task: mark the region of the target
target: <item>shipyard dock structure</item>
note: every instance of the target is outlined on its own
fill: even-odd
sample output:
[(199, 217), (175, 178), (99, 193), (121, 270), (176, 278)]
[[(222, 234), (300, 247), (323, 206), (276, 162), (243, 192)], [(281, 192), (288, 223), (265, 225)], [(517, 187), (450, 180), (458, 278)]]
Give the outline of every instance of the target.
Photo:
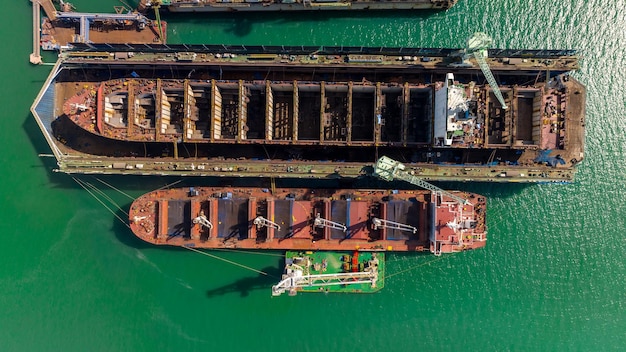
[[(32, 64), (42, 64), (40, 49), (47, 50), (59, 50), (71, 43), (103, 43), (166, 44), (167, 23), (158, 19), (154, 21), (137, 12), (131, 12), (121, 6), (116, 6), (116, 14), (75, 12), (72, 4), (61, 1), (60, 10), (57, 10), (52, 0), (31, 0), (33, 15), (33, 52), (30, 58)], [(41, 18), (41, 9), (45, 12), (46, 17)]]
[(486, 206), (485, 197), (476, 194), (460, 192), (400, 191), (363, 190), (285, 189), (270, 190), (257, 188), (224, 188), (194, 187), (152, 191), (136, 199), (131, 206), (129, 213), (130, 227), (135, 235), (151, 244), (205, 248), (275, 249), (292, 250), (429, 251), (435, 255), (485, 247), (487, 234), (485, 222)]
[(457, 0), (141, 0), (137, 9), (143, 11), (153, 8), (164, 8), (172, 12), (207, 12), (260, 11), (302, 11), (325, 10), (397, 10), (426, 9), (430, 10), (447, 9), (456, 4)]
[(489, 85), (477, 62), (458, 49), (244, 46), (204, 45), (107, 45), (77, 44), (72, 51), (63, 52), (31, 109), (58, 161), (58, 171), (71, 173), (143, 174), (253, 177), (324, 178), (353, 178), (371, 173), (373, 163), (383, 154), (403, 163), (413, 175), (430, 180), (520, 182), (572, 182), (576, 165), (583, 159), (586, 88), (567, 73), (579, 67), (574, 50), (489, 50), (486, 61), (498, 86)]

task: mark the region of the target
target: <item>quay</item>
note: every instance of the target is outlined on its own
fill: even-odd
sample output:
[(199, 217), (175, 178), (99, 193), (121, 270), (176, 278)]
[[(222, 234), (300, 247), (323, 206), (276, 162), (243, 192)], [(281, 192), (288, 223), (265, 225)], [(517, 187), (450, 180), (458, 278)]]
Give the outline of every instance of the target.
[[(30, 62), (34, 64), (43, 64), (40, 50), (59, 50), (71, 43), (150, 44), (165, 44), (166, 38), (166, 23), (159, 20), (154, 21), (137, 12), (122, 13), (126, 10), (122, 7), (117, 7), (115, 14), (74, 12), (72, 6), (66, 3), (62, 7), (58, 12), (51, 0), (31, 0), (33, 7), (33, 51), (30, 57)], [(46, 16), (42, 21), (41, 14), (42, 8)]]

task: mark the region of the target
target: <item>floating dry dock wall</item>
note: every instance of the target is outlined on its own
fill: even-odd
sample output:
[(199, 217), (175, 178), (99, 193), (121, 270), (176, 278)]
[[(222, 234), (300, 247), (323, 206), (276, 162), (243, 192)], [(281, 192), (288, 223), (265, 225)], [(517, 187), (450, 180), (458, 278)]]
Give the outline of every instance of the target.
[(583, 160), (585, 88), (566, 73), (579, 67), (573, 51), (491, 50), (489, 61), (509, 109), (503, 109), (474, 61), (464, 61), (458, 49), (320, 47), (259, 47), (195, 45), (141, 46), (141, 51), (129, 45), (78, 45), (75, 50), (63, 54), (31, 109), (58, 160), (59, 171), (71, 173), (108, 173), (300, 177), (307, 178), (349, 178), (368, 173), (373, 162), (383, 154), (402, 161), (418, 175), (433, 180), (527, 182), (572, 181), (576, 164)]
[(270, 11), (306, 11), (329, 10), (410, 10), (428, 10), (447, 9), (456, 4), (457, 0), (342, 0), (141, 0), (138, 7), (141, 12), (157, 6), (172, 12), (209, 12)]

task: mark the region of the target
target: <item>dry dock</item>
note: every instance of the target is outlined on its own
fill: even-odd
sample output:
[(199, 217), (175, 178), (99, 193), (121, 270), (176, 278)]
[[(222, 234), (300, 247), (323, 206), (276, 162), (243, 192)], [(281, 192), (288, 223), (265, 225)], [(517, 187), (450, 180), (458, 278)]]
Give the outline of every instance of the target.
[[(58, 160), (59, 172), (75, 173), (147, 174), (250, 177), (268, 176), (304, 178), (352, 178), (368, 174), (374, 161), (383, 154), (404, 162), (414, 174), (430, 180), (518, 182), (569, 182), (573, 180), (576, 166), (583, 158), (585, 87), (565, 73), (577, 68), (578, 60), (572, 51), (491, 50), (488, 62), (498, 80), (505, 82), (501, 88), (510, 109), (500, 110), (490, 88), (480, 81), (480, 70), (476, 64), (455, 65), (455, 49), (312, 47), (249, 47), (214, 45), (182, 45), (154, 46), (152, 51), (130, 51), (127, 45), (87, 45), (63, 55), (33, 106), (32, 110)], [(126, 127), (133, 133), (163, 125), (160, 135), (136, 142), (113, 141), (111, 136), (98, 136), (77, 124), (96, 111), (106, 95), (112, 103), (119, 100), (122, 104), (108, 108), (112, 115), (97, 124), (125, 124), (125, 116), (139, 125)], [(468, 114), (453, 113), (442, 138), (436, 137), (442, 106), (457, 99), (445, 90), (468, 102)], [(98, 93), (100, 84), (110, 78), (115, 90)], [(155, 108), (172, 112), (167, 121), (161, 120)], [(455, 78), (448, 89), (443, 83), (452, 71)], [(180, 120), (197, 113), (201, 114), (182, 125)], [(137, 102), (124, 109), (126, 97)], [(146, 95), (144, 89), (153, 89), (160, 94)], [(172, 135), (185, 130), (184, 137)]]
[(304, 11), (344, 11), (357, 10), (361, 11), (370, 10), (376, 11), (381, 10), (441, 10), (450, 8), (456, 4), (458, 0), (333, 0), (141, 0), (138, 7), (141, 12), (151, 8), (164, 8), (171, 12), (243, 12)]

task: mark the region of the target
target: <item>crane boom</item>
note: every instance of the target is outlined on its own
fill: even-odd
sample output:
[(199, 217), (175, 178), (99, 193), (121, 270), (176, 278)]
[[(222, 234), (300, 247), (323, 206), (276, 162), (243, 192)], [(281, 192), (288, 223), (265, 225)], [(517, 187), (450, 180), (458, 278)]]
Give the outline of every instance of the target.
[(379, 159), (375, 165), (374, 175), (384, 180), (389, 181), (396, 179), (402, 180), (433, 192), (445, 195), (461, 204), (470, 204), (469, 201), (442, 189), (419, 178), (405, 171), (405, 165), (388, 157), (384, 156)]
[(409, 231), (413, 233), (417, 233), (417, 228), (413, 226), (392, 221), (381, 219), (375, 217), (371, 219), (374, 226), (374, 229), (385, 228), (386, 228), (403, 231)]
[(374, 288), (378, 279), (378, 273), (375, 269), (361, 272), (355, 272), (328, 274), (321, 274), (303, 275), (303, 270), (295, 266), (292, 268), (288, 268), (287, 273), (280, 282), (272, 287), (272, 296), (278, 296), (288, 290), (290, 295), (294, 295), (298, 287), (312, 286), (319, 287), (337, 285), (352, 285), (366, 283), (370, 283)]
[(481, 32), (476, 32), (468, 41), (468, 45), (467, 49), (469, 54), (473, 55), (492, 89), (494, 94), (500, 103), (503, 109), (507, 109), (507, 106), (497, 83), (486, 61), (487, 53), (487, 49), (493, 40), (486, 34)]
[(327, 227), (333, 229), (342, 230), (340, 231), (346, 232), (347, 228), (344, 224), (325, 219), (320, 216), (320, 214), (317, 214), (316, 218), (314, 220), (314, 226), (318, 228), (322, 228)]
[(154, 7), (155, 19), (157, 23), (158, 29), (158, 39), (162, 42), (164, 42), (163, 37), (164, 39), (164, 35), (161, 22), (159, 8), (160, 10), (160, 2), (157, 2), (155, 6)]
[(266, 227), (275, 229), (279, 231), (280, 231), (281, 227), (276, 223), (269, 220), (261, 216), (256, 217), (252, 223), (258, 227)]

